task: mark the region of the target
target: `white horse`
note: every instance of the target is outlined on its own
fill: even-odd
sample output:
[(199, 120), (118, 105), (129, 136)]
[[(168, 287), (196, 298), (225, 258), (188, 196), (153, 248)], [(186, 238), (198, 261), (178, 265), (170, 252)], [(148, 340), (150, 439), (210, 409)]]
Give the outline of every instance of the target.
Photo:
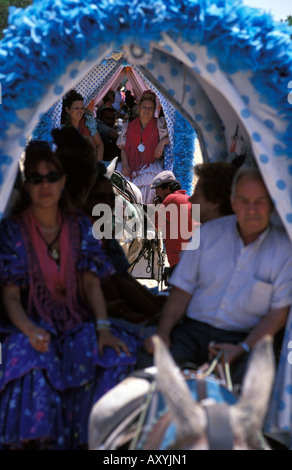
[[(241, 450), (269, 448), (261, 432), (268, 405), (275, 374), (275, 367), (272, 341), (270, 337), (265, 337), (253, 350), (243, 384), (239, 399), (235, 400), (233, 404), (206, 399), (199, 402), (194, 400), (182, 372), (175, 364), (163, 342), (157, 336), (155, 340), (155, 366), (128, 377), (105, 395), (94, 406), (89, 417), (89, 449), (103, 449), (114, 450), (120, 448), (157, 450), (164, 449), (163, 444), (167, 430), (174, 425), (175, 429), (174, 441), (168, 449), (237, 449)], [(154, 381), (165, 402), (168, 410), (158, 418), (149, 413), (149, 399)], [(145, 430), (145, 409), (148, 414), (147, 430)], [(141, 437), (137, 439), (137, 430)], [(140, 438), (140, 447), (136, 445)]]
[(111, 181), (116, 195), (116, 210), (115, 214), (116, 220), (123, 228), (122, 232), (122, 236), (119, 241), (131, 266), (129, 271), (133, 276), (138, 278), (153, 279), (161, 283), (164, 276), (164, 267), (168, 266), (161, 233), (156, 230), (151, 221), (143, 203), (141, 190), (135, 184), (125, 178), (117, 169), (118, 157), (115, 157), (110, 163), (107, 168), (106, 175)]

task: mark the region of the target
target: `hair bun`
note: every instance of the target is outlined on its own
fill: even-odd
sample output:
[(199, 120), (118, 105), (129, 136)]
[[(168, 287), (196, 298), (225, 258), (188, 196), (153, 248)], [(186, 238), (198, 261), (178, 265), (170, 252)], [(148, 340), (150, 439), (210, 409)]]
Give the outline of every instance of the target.
[(64, 94), (63, 101), (65, 101), (69, 99), (73, 99), (71, 98), (76, 96), (79, 97), (81, 96), (80, 93), (79, 93), (74, 89), (69, 90), (65, 95)]
[(148, 89), (149, 90), (145, 90), (142, 95), (142, 96), (145, 95), (145, 94), (154, 96), (156, 99), (156, 95), (152, 90)]

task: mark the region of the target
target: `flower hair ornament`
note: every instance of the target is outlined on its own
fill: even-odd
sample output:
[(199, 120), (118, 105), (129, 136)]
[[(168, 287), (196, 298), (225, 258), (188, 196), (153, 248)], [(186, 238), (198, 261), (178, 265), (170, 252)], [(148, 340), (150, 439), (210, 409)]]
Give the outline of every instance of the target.
[(156, 95), (152, 90), (148, 89), (149, 90), (145, 90), (142, 94), (142, 96), (147, 95), (152, 95), (156, 100)]

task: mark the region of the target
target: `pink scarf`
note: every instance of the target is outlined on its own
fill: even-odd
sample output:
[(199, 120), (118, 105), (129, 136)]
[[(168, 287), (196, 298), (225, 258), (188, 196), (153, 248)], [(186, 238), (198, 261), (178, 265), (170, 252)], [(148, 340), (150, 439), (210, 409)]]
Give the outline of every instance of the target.
[[(139, 117), (133, 120), (129, 122), (126, 135), (126, 143), (125, 148), (128, 158), (128, 162), (131, 173), (139, 171), (144, 166), (148, 166), (155, 161), (154, 153), (159, 141), (159, 134), (157, 124), (157, 119), (153, 117), (142, 130)], [(138, 151), (138, 146), (142, 142), (145, 147), (143, 152)]]
[[(60, 255), (60, 267), (49, 255), (47, 246), (45, 242), (39, 234), (40, 226), (38, 221), (29, 207), (22, 214), (22, 219), (25, 223), (21, 227), (23, 238), (27, 252), (30, 283), (28, 313), (32, 312), (34, 306), (38, 314), (42, 319), (51, 324), (59, 331), (63, 331), (70, 328), (84, 321), (84, 318), (88, 317), (88, 312), (78, 305), (77, 298), (77, 278), (76, 265), (80, 241), (79, 230), (77, 223), (64, 216), (63, 224), (59, 239)], [(61, 220), (61, 213), (59, 213), (59, 220)]]
[[(48, 249), (46, 244), (40, 233), (42, 233), (40, 224), (30, 208), (23, 212), (23, 217), (30, 233), (31, 242), (33, 246), (41, 268), (46, 284), (52, 295), (57, 300), (59, 300), (65, 296), (61, 292), (65, 290), (66, 285), (67, 269), (69, 253), (70, 248), (68, 242), (69, 238), (68, 225), (66, 220), (63, 221), (62, 228), (59, 239), (60, 255), (60, 268), (48, 253)], [(58, 217), (59, 224), (62, 223), (62, 217), (60, 211)]]

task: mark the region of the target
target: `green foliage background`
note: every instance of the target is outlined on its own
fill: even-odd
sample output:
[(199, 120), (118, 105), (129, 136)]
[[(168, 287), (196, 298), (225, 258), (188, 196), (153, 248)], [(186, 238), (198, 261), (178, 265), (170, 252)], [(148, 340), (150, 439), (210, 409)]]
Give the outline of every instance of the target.
[(292, 26), (292, 16), (290, 15), (284, 20), (287, 21), (289, 24), (290, 25)]
[(34, 0), (1, 0), (0, 5), (0, 39), (2, 39), (3, 35), (2, 30), (7, 26), (8, 16), (8, 7), (10, 6), (21, 7), (23, 8), (28, 6), (32, 4)]

